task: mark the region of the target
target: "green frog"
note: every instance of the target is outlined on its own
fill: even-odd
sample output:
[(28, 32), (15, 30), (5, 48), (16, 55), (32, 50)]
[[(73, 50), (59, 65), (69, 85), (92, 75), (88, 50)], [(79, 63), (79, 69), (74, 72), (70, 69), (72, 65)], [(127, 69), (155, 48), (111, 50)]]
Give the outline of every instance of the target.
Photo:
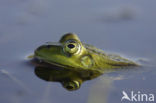
[[(103, 50), (99, 49), (94, 46), (81, 42), (79, 38), (76, 34), (72, 33), (68, 33), (64, 35), (63, 35), (59, 41), (60, 42), (48, 42), (45, 44), (40, 46), (35, 50), (34, 55), (33, 57), (38, 60), (39, 60), (42, 65), (42, 68), (62, 68), (63, 72), (59, 71), (60, 74), (59, 75), (62, 80), (65, 80), (62, 78), (69, 78), (70, 82), (62, 82), (65, 86), (63, 87), (70, 87), (66, 89), (74, 90), (78, 89), (83, 81), (88, 80), (92, 78), (94, 78), (108, 71), (117, 70), (117, 68), (120, 68), (134, 66), (138, 66), (138, 64), (132, 61), (122, 57), (118, 55), (105, 53)], [(53, 75), (57, 72), (53, 72), (50, 73), (55, 77), (59, 77), (55, 75)], [(52, 79), (55, 81), (62, 81), (59, 79), (55, 79), (57, 80)], [(71, 86), (71, 84), (69, 83), (74, 83), (75, 82), (75, 84)], [(64, 71), (65, 69), (65, 74), (69, 74), (64, 76)], [(79, 81), (79, 84), (74, 81)], [(70, 73), (67, 73), (67, 71), (70, 71)], [(70, 74), (73, 74), (71, 73), (75, 74), (75, 76)], [(73, 87), (76, 86), (77, 86), (77, 88)]]
[(126, 66), (135, 66), (139, 64), (136, 64), (136, 63), (125, 58), (123, 58), (117, 55), (111, 54), (107, 54), (103, 51), (91, 45), (86, 44), (81, 42), (77, 35), (72, 33), (68, 33), (63, 36), (62, 37), (59, 41), (60, 42), (53, 43), (55, 42), (46, 42), (48, 43), (39, 47), (35, 50), (34, 57), (44, 62), (68, 69), (73, 69), (82, 70), (80, 69), (89, 70), (97, 70), (101, 72), (108, 69), (125, 67)]

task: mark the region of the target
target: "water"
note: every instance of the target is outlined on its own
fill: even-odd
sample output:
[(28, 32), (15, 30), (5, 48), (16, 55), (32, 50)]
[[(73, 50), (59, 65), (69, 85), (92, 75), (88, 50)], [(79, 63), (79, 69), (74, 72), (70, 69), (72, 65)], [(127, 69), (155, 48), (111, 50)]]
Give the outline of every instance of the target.
[[(0, 85), (0, 103), (59, 103), (63, 102), (70, 103), (120, 103), (123, 90), (127, 92), (133, 91), (137, 92), (140, 91), (143, 93), (152, 93), (156, 95), (156, 85), (155, 81), (156, 69), (156, 57), (155, 52), (156, 34), (156, 17), (155, 8), (156, 1), (154, 0), (146, 1), (148, 0), (120, 0), (116, 1), (112, 0), (93, 0), (87, 1), (82, 0), (76, 1), (68, 0), (64, 1), (52, 0), (13, 0), (1, 0), (0, 3)], [(140, 58), (147, 59), (143, 64), (142, 68), (135, 70), (131, 70), (119, 71), (108, 74), (105, 74), (93, 80), (83, 83), (80, 89), (76, 91), (70, 92), (64, 89), (59, 83), (53, 82), (47, 82), (37, 77), (34, 72), (34, 68), (32, 65), (28, 65), (28, 61), (25, 57), (34, 52), (34, 49), (40, 45), (48, 41), (58, 41), (63, 34), (68, 32), (72, 32), (77, 33), (81, 40), (98, 47), (104, 50), (122, 54), (123, 55), (136, 60)]]

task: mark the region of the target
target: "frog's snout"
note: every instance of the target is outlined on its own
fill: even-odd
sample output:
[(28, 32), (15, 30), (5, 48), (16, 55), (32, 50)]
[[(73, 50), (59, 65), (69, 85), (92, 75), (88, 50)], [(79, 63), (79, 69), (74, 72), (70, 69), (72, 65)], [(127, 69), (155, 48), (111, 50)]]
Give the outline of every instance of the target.
[(43, 48), (43, 45), (38, 47), (34, 50), (36, 51), (41, 50), (39, 49)]
[(43, 45), (38, 47), (35, 51), (40, 51), (42, 49), (48, 48), (46, 49), (48, 49), (52, 46), (50, 45), (46, 44), (48, 45)]
[(50, 45), (41, 45), (43, 46), (39, 46), (35, 51), (35, 53), (36, 53), (44, 49), (44, 50), (47, 49), (48, 49), (52, 46)]

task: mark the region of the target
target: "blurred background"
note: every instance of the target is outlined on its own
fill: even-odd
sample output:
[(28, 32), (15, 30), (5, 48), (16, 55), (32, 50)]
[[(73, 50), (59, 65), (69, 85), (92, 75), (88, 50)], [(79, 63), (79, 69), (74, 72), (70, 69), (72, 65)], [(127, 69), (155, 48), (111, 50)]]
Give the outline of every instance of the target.
[[(58, 0), (0, 0), (0, 102), (3, 103), (63, 103), (61, 102), (70, 103), (121, 103), (122, 91), (140, 91), (143, 93), (151, 93), (156, 94), (156, 85), (155, 81), (156, 69), (156, 50), (155, 46), (156, 42), (156, 15), (155, 11), (156, 7), (156, 0), (82, 0), (75, 1), (71, 0), (66, 0), (62, 1)], [(81, 41), (95, 46), (109, 52), (119, 53), (132, 59), (142, 61), (144, 66), (138, 70), (119, 71), (108, 74), (105, 74), (93, 80), (84, 83), (79, 90), (71, 92), (68, 91), (63, 88), (60, 83), (52, 82), (47, 82), (37, 77), (34, 73), (34, 67), (27, 64), (28, 60), (25, 58), (29, 55), (39, 46), (48, 41), (58, 41), (63, 34), (68, 32), (74, 32), (80, 37)]]

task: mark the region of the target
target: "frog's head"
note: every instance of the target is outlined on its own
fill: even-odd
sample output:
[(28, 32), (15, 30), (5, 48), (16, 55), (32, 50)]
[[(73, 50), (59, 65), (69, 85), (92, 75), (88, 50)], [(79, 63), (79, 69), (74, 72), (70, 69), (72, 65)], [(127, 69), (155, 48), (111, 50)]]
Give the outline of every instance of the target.
[(49, 63), (58, 66), (66, 68), (88, 68), (92, 65), (92, 61), (90, 56), (87, 54), (87, 50), (86, 49), (81, 42), (77, 35), (72, 33), (68, 33), (63, 36), (62, 37), (59, 41), (58, 43), (54, 43), (50, 42), (37, 48), (35, 51), (35, 57), (47, 63)]

